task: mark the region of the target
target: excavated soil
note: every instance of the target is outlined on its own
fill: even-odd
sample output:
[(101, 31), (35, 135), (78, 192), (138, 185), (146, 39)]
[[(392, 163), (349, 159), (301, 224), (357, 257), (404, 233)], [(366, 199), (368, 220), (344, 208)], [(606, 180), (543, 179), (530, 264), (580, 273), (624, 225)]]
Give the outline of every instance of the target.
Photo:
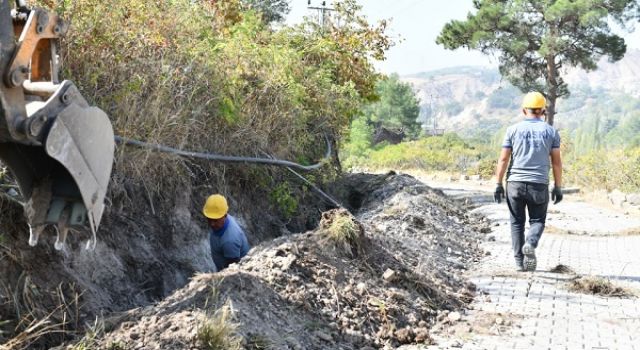
[(437, 191), (409, 176), (390, 173), (386, 175), (357, 174), (349, 176), (331, 191), (355, 214), (355, 221), (343, 208), (324, 213), (319, 228), (305, 233), (283, 236), (256, 246), (240, 263), (220, 273), (198, 274), (186, 285), (157, 304), (108, 316), (102, 323), (103, 334), (85, 341), (92, 348), (113, 349), (204, 349), (196, 334), (224, 304), (229, 306), (245, 349), (351, 349), (392, 348), (404, 344), (431, 343), (430, 330), (444, 310), (452, 311), (462, 308), (473, 299), (474, 287), (461, 276), (469, 265), (481, 257), (478, 245), (487, 226), (484, 220), (468, 215), (463, 208)]

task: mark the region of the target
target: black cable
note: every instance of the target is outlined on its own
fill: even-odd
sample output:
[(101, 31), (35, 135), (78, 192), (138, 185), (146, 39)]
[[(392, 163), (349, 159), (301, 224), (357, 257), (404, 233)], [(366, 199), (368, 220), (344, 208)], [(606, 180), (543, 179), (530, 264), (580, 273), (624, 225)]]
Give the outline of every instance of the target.
[(149, 149), (158, 152), (174, 154), (190, 158), (196, 158), (223, 162), (250, 163), (288, 167), (304, 170), (314, 170), (320, 168), (331, 157), (331, 145), (327, 137), (326, 139), (327, 145), (327, 151), (324, 158), (317, 163), (312, 165), (305, 165), (285, 160), (251, 157), (229, 156), (210, 153), (186, 151), (163, 145), (155, 144), (127, 138), (115, 135), (115, 143)]

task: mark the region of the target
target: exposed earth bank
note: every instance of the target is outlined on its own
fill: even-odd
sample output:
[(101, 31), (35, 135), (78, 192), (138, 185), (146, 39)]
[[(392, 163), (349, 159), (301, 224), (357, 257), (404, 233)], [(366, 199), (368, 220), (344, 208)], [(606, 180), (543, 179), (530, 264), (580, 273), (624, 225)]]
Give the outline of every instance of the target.
[(157, 304), (112, 316), (103, 322), (104, 335), (82, 340), (87, 347), (117, 349), (192, 349), (207, 348), (206, 339), (211, 340), (210, 328), (220, 329), (222, 323), (237, 325), (235, 332), (244, 349), (367, 349), (387, 348), (414, 343), (428, 344), (432, 341), (429, 331), (442, 311), (461, 309), (474, 298), (474, 286), (463, 279), (464, 270), (481, 256), (478, 245), (488, 228), (486, 220), (469, 215), (461, 206), (410, 176), (391, 173), (383, 175), (355, 174), (348, 177), (332, 191), (355, 213), (355, 218), (343, 208), (324, 213), (318, 229), (299, 234), (285, 236), (257, 245), (242, 262), (220, 273), (196, 275), (188, 284)]

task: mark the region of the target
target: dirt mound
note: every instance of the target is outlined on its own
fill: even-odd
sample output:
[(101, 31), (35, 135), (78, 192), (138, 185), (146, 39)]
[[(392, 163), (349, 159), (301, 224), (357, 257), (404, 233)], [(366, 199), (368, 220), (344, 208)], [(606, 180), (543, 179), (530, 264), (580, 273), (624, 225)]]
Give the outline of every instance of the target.
[(199, 177), (189, 178), (177, 195), (158, 197), (147, 190), (144, 186), (116, 173), (113, 180), (119, 185), (110, 187), (107, 208), (99, 231), (96, 249), (90, 252), (84, 249), (88, 233), (72, 232), (63, 251), (54, 251), (55, 230), (51, 227), (46, 229), (36, 247), (28, 247), (29, 234), (21, 203), (0, 190), (0, 314), (0, 348), (14, 338), (20, 340), (11, 348), (47, 349), (85, 334), (87, 327), (103, 316), (152, 304), (164, 299), (174, 291), (185, 286), (195, 273), (216, 271), (210, 256), (207, 226), (201, 215), (201, 206), (206, 196), (215, 191), (226, 193), (234, 216), (247, 231), (252, 245), (292, 232), (303, 232), (318, 225), (321, 212), (329, 208), (310, 194), (297, 196), (298, 211), (290, 216), (282, 215), (263, 187), (249, 184), (238, 175), (240, 167), (228, 166), (229, 178), (237, 180), (223, 185), (216, 185)]
[(386, 175), (352, 175), (334, 189), (343, 194), (353, 208), (360, 208), (355, 220), (344, 209), (325, 213), (321, 226), (315, 231), (278, 238), (255, 247), (242, 262), (221, 273), (198, 275), (186, 286), (155, 306), (129, 312), (110, 322), (105, 335), (94, 342), (97, 348), (165, 349), (203, 348), (198, 332), (217, 309), (228, 303), (245, 348), (304, 349), (359, 349), (367, 346), (377, 348), (412, 343), (430, 343), (429, 327), (434, 324), (438, 310), (459, 308), (471, 301), (474, 287), (464, 280), (462, 273), (470, 262), (478, 259), (478, 244), (481, 239), (475, 219), (466, 215), (462, 209), (439, 193), (409, 176), (390, 174)]

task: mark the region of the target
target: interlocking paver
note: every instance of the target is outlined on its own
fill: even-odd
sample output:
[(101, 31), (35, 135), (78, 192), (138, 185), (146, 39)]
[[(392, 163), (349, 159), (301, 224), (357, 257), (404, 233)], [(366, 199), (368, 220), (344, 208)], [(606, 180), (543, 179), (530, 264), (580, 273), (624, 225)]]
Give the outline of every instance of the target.
[[(613, 283), (640, 292), (640, 235), (614, 235), (616, 227), (629, 227), (629, 221), (622, 216), (612, 218), (620, 222), (589, 224), (588, 220), (597, 220), (599, 210), (581, 202), (580, 207), (591, 213), (589, 217), (580, 212), (574, 216), (566, 212), (561, 216), (550, 215), (554, 226), (571, 230), (574, 221), (581, 231), (588, 231), (590, 226), (607, 231), (607, 236), (570, 235), (545, 233), (536, 252), (538, 259), (538, 270), (532, 273), (515, 273), (511, 246), (507, 210), (505, 205), (488, 204), (475, 209), (490, 219), (494, 225), (492, 234), (496, 240), (483, 243), (483, 248), (490, 253), (470, 274), (470, 278), (476, 285), (479, 293), (465, 319), (474, 319), (483, 314), (501, 313), (504, 317), (514, 320), (511, 327), (502, 327), (500, 335), (470, 334), (460, 340), (467, 349), (640, 349), (636, 344), (640, 344), (640, 300), (633, 298), (604, 297), (568, 292), (567, 285), (576, 275), (548, 272), (554, 267), (560, 264), (566, 265), (582, 276), (598, 276), (610, 279)], [(456, 193), (458, 197), (463, 196), (460, 191)]]

